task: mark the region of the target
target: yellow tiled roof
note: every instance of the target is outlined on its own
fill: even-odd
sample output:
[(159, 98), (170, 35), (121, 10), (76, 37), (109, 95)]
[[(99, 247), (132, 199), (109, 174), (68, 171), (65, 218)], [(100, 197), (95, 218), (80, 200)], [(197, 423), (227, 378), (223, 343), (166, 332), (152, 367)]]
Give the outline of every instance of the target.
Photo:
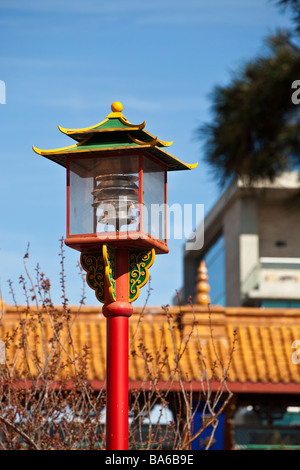
[[(157, 380), (166, 387), (179, 387), (180, 378), (188, 387), (191, 382), (194, 388), (200, 390), (207, 380), (220, 380), (226, 370), (228, 386), (238, 384), (243, 391), (250, 384), (253, 390), (263, 384), (300, 386), (300, 365), (293, 363), (292, 354), (297, 350), (292, 347), (293, 342), (300, 339), (300, 309), (223, 308), (212, 306), (209, 314), (206, 306), (185, 306), (180, 309), (176, 307), (169, 307), (170, 323), (166, 314), (161, 307), (147, 307), (141, 316), (142, 308), (135, 308), (135, 312), (129, 320), (129, 378), (131, 387)], [(70, 322), (75, 353), (81, 354), (85, 345), (89, 348), (87, 367), (87, 378), (97, 386), (104, 385), (106, 374), (106, 321), (101, 312), (101, 308), (82, 307), (81, 312), (75, 316), (75, 308), (71, 309)], [(43, 355), (43, 342), (39, 328), (35, 329), (30, 327), (30, 319), (36, 317), (34, 309), (26, 319), (29, 335), (30, 354), (25, 358), (22, 350), (18, 347), (24, 326), (14, 308), (6, 307), (6, 311), (0, 324), (0, 339), (4, 340), (15, 332), (16, 336), (7, 349), (7, 364), (19, 371), (19, 378), (22, 378), (22, 368), (27, 360), (32, 373), (36, 373), (45, 359)], [(62, 338), (62, 361), (68, 362), (73, 353), (72, 344), (67, 335), (67, 329), (64, 322)], [(54, 335), (49, 318), (44, 315), (43, 322), (44, 345), (49, 353)], [(62, 370), (61, 374), (72, 375), (71, 365)]]

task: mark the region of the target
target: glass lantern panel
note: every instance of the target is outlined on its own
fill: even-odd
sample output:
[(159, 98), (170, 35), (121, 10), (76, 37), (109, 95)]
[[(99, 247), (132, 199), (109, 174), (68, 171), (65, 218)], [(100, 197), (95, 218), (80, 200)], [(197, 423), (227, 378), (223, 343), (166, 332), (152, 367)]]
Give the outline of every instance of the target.
[(139, 164), (137, 156), (99, 157), (89, 158), (78, 158), (70, 160), (70, 235), (93, 234), (109, 232), (138, 230), (139, 222), (139, 212), (138, 208), (139, 196), (139, 185), (138, 174)]
[(152, 237), (165, 241), (166, 237), (165, 216), (166, 212), (165, 197), (165, 170), (161, 165), (146, 157), (143, 157), (143, 231), (147, 233)]

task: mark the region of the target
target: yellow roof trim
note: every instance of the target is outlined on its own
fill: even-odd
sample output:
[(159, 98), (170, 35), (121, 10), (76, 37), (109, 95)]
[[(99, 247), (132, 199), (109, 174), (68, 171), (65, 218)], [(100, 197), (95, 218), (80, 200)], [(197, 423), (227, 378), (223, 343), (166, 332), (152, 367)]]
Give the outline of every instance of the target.
[[(88, 138), (80, 143), (70, 146), (57, 149), (49, 150), (43, 150), (39, 149), (32, 145), (34, 152), (42, 156), (46, 156), (63, 154), (77, 147), (76, 153), (84, 153), (99, 152), (99, 149), (95, 148), (96, 149), (80, 149), (80, 146), (87, 142), (90, 139)], [(177, 161), (183, 165), (188, 169), (193, 169), (198, 166), (198, 162), (191, 164), (185, 163), (180, 160), (172, 155), (163, 150), (164, 149), (159, 148), (159, 151), (164, 153), (173, 160)], [(151, 145), (141, 142), (139, 145), (144, 148), (148, 148), (156, 145)], [(119, 148), (106, 147), (108, 148), (102, 148), (101, 151), (113, 151)], [(121, 147), (122, 150), (127, 149), (133, 150), (131, 146), (126, 147)]]
[[(74, 130), (66, 130), (69, 132), (67, 133), (68, 135), (75, 134), (73, 135), (81, 134), (85, 134), (90, 131), (91, 132), (95, 134), (99, 133), (114, 132), (127, 131), (128, 133), (128, 128), (119, 127), (117, 128), (110, 128), (100, 129), (102, 128), (96, 129), (90, 129), (84, 130), (86, 129), (80, 130), (82, 129)], [(140, 127), (142, 125), (132, 126), (127, 126), (130, 127), (130, 131), (137, 130), (141, 130), (144, 128)]]
[(107, 115), (107, 119), (113, 119), (118, 118), (121, 122), (123, 124), (128, 127), (132, 128), (136, 128), (139, 130), (144, 129), (146, 124), (146, 121), (145, 121), (140, 124), (134, 124), (130, 123), (124, 115), (120, 112), (113, 112)]
[(119, 119), (121, 118), (126, 119), (121, 112), (112, 112), (107, 115), (107, 119), (115, 118), (119, 118)]
[[(168, 142), (166, 141), (160, 140), (162, 139), (158, 139), (158, 144), (159, 142), (162, 146), (166, 146), (167, 147), (172, 145), (173, 143), (173, 141)], [(145, 130), (143, 131), (150, 137), (154, 139), (155, 137), (149, 132)]]
[(99, 126), (104, 124), (108, 119), (106, 118), (101, 122), (93, 126), (88, 127), (84, 128), (74, 129), (70, 129), (64, 128), (58, 125), (58, 129), (63, 133), (68, 135), (68, 134), (85, 132), (88, 131), (93, 130)]
[(119, 119), (122, 123), (128, 127), (136, 127), (140, 130), (145, 128), (146, 124), (146, 121), (142, 122), (142, 123), (137, 125), (133, 124), (132, 124), (122, 115)]
[(159, 143), (163, 144), (162, 145), (167, 147), (172, 145), (173, 143), (173, 141), (167, 142), (168, 141), (163, 141), (160, 139), (159, 138)]
[(167, 155), (172, 159), (177, 161), (188, 168), (189, 169), (193, 169), (197, 167), (198, 166), (198, 162), (191, 164), (185, 163), (180, 160), (167, 152), (161, 148), (159, 148), (159, 151)]
[(103, 132), (118, 131), (123, 130), (123, 128), (101, 129), (97, 129), (97, 127), (101, 126), (111, 118), (114, 117), (118, 117), (121, 122), (121, 123), (125, 125), (133, 130), (141, 130), (145, 128), (146, 122), (146, 121), (140, 124), (132, 124), (124, 118), (125, 119), (120, 119), (120, 117), (115, 115), (121, 115), (121, 113), (110, 113), (105, 120), (93, 126), (87, 127), (86, 128), (72, 129), (63, 128), (62, 126), (58, 126), (58, 129), (63, 133), (67, 135), (74, 134), (78, 134), (85, 133), (91, 131), (99, 132)]
[(149, 146), (151, 147), (156, 146), (159, 140), (158, 137), (154, 138), (151, 142), (144, 142), (134, 138), (128, 132), (127, 136), (135, 143), (139, 145), (145, 146)]
[[(78, 144), (71, 146), (57, 149), (49, 150), (45, 150), (37, 149), (36, 147), (32, 146), (33, 150), (38, 154), (43, 156), (63, 154), (77, 147), (76, 154), (77, 153), (84, 153), (99, 152), (99, 149), (97, 148), (82, 149), (78, 148), (79, 147), (85, 143), (85, 142), (90, 139), (88, 138)], [(133, 150), (133, 146), (123, 146), (121, 147), (113, 147), (101, 148), (101, 152), (104, 151), (126, 150), (127, 149)], [(149, 145), (144, 144), (146, 145), (142, 145), (146, 148), (149, 148)]]
[[(45, 156), (43, 155), (48, 155), (64, 153), (69, 150), (80, 147), (80, 146), (85, 144), (89, 139), (91, 137), (88, 137), (88, 138), (77, 144), (69, 146), (56, 149), (49, 150), (45, 150), (39, 149), (34, 146), (32, 146), (34, 152), (40, 155)], [(86, 151), (86, 149), (85, 149), (81, 151)]]

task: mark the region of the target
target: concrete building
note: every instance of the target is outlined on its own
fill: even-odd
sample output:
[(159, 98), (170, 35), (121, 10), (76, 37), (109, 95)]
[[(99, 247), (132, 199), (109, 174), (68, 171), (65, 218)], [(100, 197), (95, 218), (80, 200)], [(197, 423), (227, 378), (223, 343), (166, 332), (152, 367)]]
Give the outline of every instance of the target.
[(204, 230), (204, 246), (200, 249), (194, 249), (190, 242), (185, 248), (184, 257), (184, 286), (182, 290), (182, 301), (186, 302), (189, 296), (195, 296), (195, 287), (198, 265), (204, 259), (209, 273), (211, 290), (211, 303), (232, 306), (300, 307), (300, 184), (298, 171), (282, 174), (273, 182), (260, 182), (251, 187), (247, 186), (241, 181), (232, 182), (206, 217), (203, 226), (198, 227), (199, 233)]

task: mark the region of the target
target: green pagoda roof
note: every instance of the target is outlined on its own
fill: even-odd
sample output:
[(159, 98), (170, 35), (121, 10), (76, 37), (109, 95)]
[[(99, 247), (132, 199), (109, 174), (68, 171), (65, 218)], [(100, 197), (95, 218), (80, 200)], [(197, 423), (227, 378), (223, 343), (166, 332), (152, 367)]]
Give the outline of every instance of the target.
[(90, 154), (96, 152), (120, 151), (138, 149), (145, 149), (167, 165), (169, 170), (181, 170), (192, 169), (196, 167), (198, 163), (194, 164), (186, 164), (166, 152), (163, 148), (170, 146), (173, 142), (165, 142), (154, 136), (145, 130), (145, 122), (137, 125), (131, 124), (122, 113), (123, 108), (122, 104), (118, 102), (114, 102), (111, 107), (112, 112), (107, 116), (105, 120), (94, 126), (80, 129), (66, 129), (58, 126), (60, 131), (75, 140), (77, 143), (67, 147), (50, 150), (41, 150), (33, 146), (33, 150), (38, 154), (43, 156), (65, 167), (66, 167), (66, 157), (79, 154)]

